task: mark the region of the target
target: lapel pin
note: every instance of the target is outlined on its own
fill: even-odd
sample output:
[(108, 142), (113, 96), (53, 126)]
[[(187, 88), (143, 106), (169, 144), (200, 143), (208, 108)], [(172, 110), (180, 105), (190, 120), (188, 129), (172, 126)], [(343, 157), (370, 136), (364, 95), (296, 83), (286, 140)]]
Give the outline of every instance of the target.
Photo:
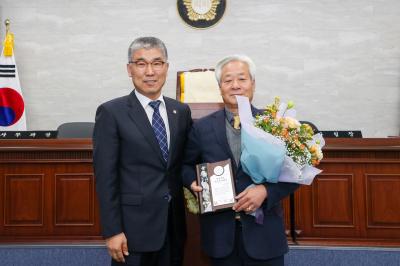
[(173, 110), (173, 113), (176, 114), (178, 112), (175, 110)]

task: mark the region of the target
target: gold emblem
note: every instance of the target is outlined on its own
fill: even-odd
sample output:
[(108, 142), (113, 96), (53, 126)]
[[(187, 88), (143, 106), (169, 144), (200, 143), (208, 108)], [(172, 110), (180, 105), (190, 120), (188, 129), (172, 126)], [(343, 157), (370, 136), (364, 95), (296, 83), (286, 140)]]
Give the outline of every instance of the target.
[(214, 20), (217, 14), (217, 8), (220, 3), (220, 0), (183, 0), (183, 2), (186, 8), (188, 18), (192, 21), (204, 20), (209, 21)]

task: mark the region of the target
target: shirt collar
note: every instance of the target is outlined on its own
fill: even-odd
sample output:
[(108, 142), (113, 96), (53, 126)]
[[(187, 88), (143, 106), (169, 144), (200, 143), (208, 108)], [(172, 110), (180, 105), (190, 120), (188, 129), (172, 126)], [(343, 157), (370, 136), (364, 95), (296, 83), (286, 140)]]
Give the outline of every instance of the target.
[[(230, 111), (227, 107), (223, 108), (225, 109), (225, 115), (228, 122), (232, 124), (233, 122), (234, 113)], [(251, 104), (251, 108), (252, 116), (254, 117), (259, 113), (257, 109), (252, 105)]]
[(225, 111), (226, 119), (229, 123), (232, 123), (234, 115), (229, 109), (225, 107)]
[[(151, 101), (155, 101), (145, 96), (135, 89), (134, 91), (136, 96), (143, 107), (144, 108), (146, 108), (149, 104)], [(162, 105), (166, 106), (165, 105), (164, 98), (162, 94), (160, 94), (160, 96), (155, 100), (160, 100)]]

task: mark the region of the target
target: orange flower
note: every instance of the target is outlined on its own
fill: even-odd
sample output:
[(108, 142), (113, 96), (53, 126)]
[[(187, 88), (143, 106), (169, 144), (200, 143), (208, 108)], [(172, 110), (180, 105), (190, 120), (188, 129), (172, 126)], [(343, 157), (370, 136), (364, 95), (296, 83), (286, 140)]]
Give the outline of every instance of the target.
[(315, 166), (319, 165), (320, 161), (316, 160), (318, 159), (313, 159), (311, 162), (313, 166)]
[(315, 153), (316, 152), (316, 148), (314, 144), (313, 146), (309, 148), (309, 150), (311, 153)]

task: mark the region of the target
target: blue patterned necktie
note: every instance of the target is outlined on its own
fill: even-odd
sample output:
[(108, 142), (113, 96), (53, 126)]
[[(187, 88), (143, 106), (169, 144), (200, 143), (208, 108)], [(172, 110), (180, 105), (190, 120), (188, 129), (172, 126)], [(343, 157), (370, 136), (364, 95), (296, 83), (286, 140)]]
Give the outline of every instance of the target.
[(152, 126), (156, 137), (163, 155), (164, 160), (167, 161), (168, 157), (168, 144), (167, 139), (166, 128), (163, 120), (160, 114), (159, 109), (161, 103), (160, 99), (156, 101), (152, 101), (148, 104), (154, 109), (154, 112), (152, 118)]

